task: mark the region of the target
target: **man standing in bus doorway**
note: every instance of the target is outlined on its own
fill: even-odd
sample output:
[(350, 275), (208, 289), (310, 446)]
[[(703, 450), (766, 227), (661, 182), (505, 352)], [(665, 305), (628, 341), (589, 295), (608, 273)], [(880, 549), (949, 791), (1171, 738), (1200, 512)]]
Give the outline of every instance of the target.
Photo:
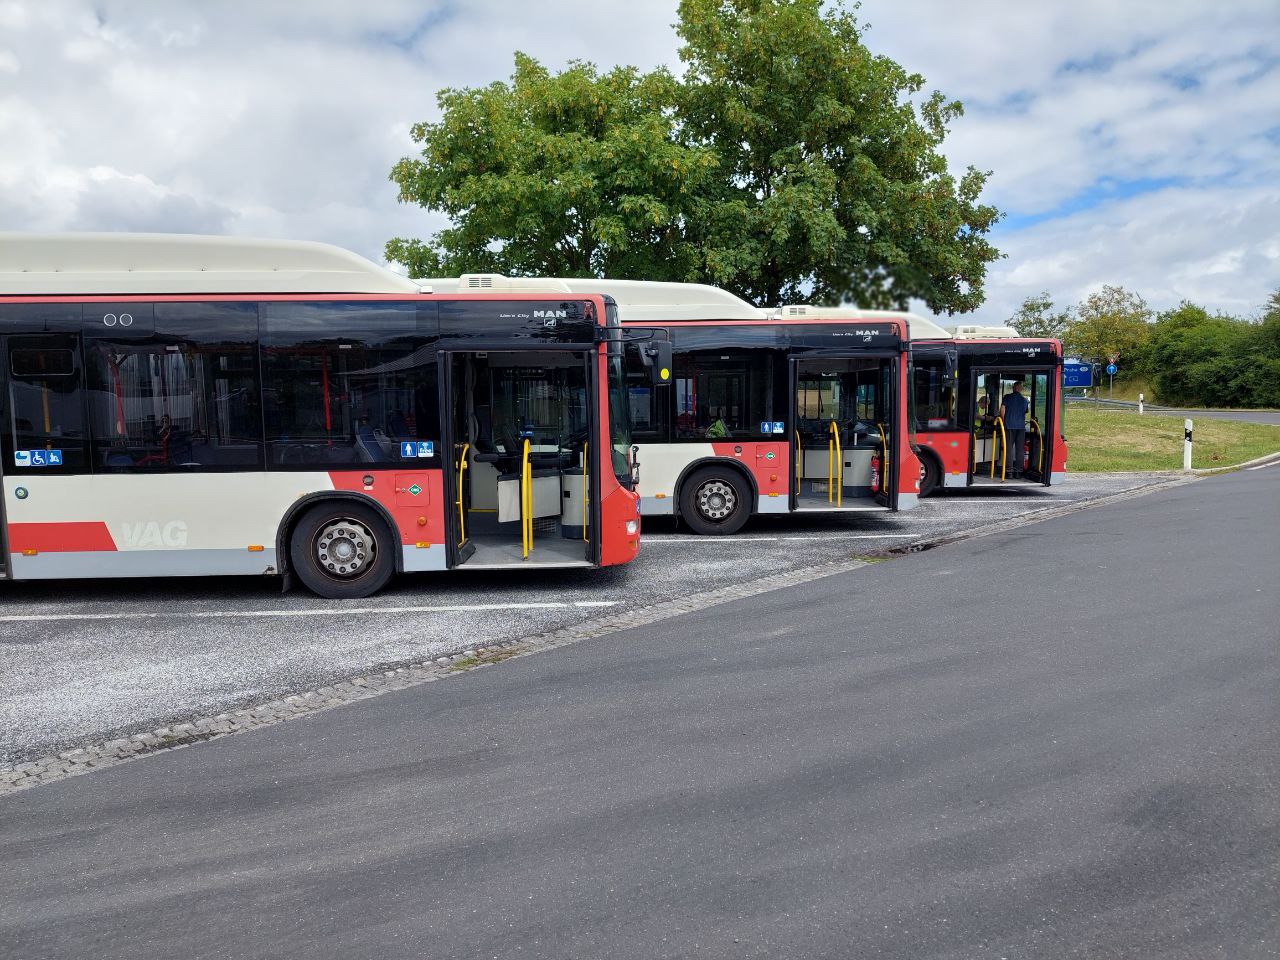
[(1020, 478), (1023, 467), (1028, 401), (1022, 394), (1022, 380), (1015, 380), (1012, 385), (1012, 392), (1004, 396), (1000, 410), (1000, 417), (1004, 424), (1004, 429), (1007, 443), (1006, 476), (1011, 479)]

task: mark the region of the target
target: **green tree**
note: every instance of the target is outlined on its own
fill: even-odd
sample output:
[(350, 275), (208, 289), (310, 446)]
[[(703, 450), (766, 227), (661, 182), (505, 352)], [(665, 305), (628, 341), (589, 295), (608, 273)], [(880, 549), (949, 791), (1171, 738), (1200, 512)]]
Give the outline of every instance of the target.
[(411, 135), (422, 147), (420, 156), (403, 158), (390, 172), (402, 200), (445, 213), (453, 223), (426, 242), (396, 237), (386, 245), (387, 258), (406, 265), (413, 277), (467, 272), (687, 280), (698, 273), (699, 252), (685, 234), (684, 224), (716, 161), (709, 150), (677, 142), (673, 117), (680, 84), (665, 70), (644, 74), (625, 66), (601, 75), (592, 64), (576, 62), (555, 75), (528, 56), (517, 54), (510, 84), (498, 82), (479, 89), (446, 89), (436, 97), (443, 115), (437, 123), (416, 123)]
[(1224, 366), (1228, 359), (1238, 354), (1249, 334), (1248, 326), (1233, 318), (1211, 315), (1202, 307), (1183, 300), (1177, 308), (1161, 313), (1152, 327), (1147, 350), (1147, 363), (1156, 393), (1162, 402), (1174, 404), (1199, 403), (1224, 403), (1230, 377)]
[(1146, 345), (1150, 336), (1152, 312), (1142, 297), (1119, 286), (1105, 285), (1101, 291), (1089, 295), (1076, 307), (1076, 321), (1069, 326), (1065, 345), (1067, 352), (1085, 359), (1105, 361), (1115, 357), (1123, 374), (1143, 371)]
[(1160, 314), (1152, 328), (1147, 351), (1147, 360), (1157, 394), (1163, 402), (1212, 406), (1268, 406), (1280, 404), (1280, 304), (1274, 296), (1260, 323), (1223, 315), (1210, 315), (1204, 308), (1185, 302), (1172, 310)]
[(687, 68), (683, 83), (661, 70), (646, 75), (622, 66), (604, 74), (583, 62), (555, 75), (520, 54), (510, 84), (440, 92), (441, 120), (412, 127), (421, 156), (403, 158), (391, 172), (401, 200), (447, 214), (451, 225), (426, 241), (396, 238), (386, 245), (388, 258), (408, 265), (413, 275), (491, 270), (514, 274), (565, 274), (713, 282), (760, 303), (854, 300), (868, 306), (903, 306), (918, 297), (936, 311), (963, 312), (980, 306), (987, 266), (1000, 256), (986, 236), (1001, 214), (978, 200), (988, 174), (970, 168), (956, 179), (938, 149), (962, 106), (936, 93), (922, 97), (923, 78), (866, 49), (853, 15), (817, 0), (682, 0), (677, 27)]
[(1073, 310), (1069, 307), (1062, 311), (1055, 312), (1053, 302), (1049, 293), (1046, 291), (1036, 296), (1028, 296), (1010, 318), (1009, 325), (1025, 337), (1064, 339), (1073, 321)]
[(981, 305), (986, 267), (1000, 256), (986, 235), (1002, 214), (977, 201), (989, 174), (970, 168), (956, 180), (939, 150), (950, 122), (962, 114), (962, 105), (936, 92), (918, 99), (925, 80), (884, 56), (873, 55), (862, 42), (860, 26), (851, 13), (818, 0), (680, 0), (677, 31), (685, 43), (679, 54), (687, 66), (681, 116), (691, 141), (714, 148), (720, 161), (707, 203), (689, 227), (704, 249), (704, 278), (761, 304), (805, 300), (827, 303), (850, 299), (865, 306), (906, 306), (910, 298), (921, 298), (934, 311), (964, 312)]

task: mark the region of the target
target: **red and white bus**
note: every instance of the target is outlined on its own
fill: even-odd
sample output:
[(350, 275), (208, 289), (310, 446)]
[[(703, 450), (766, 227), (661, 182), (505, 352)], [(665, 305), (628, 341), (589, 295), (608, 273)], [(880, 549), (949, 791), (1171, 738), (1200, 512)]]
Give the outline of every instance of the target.
[(879, 512), (911, 508), (916, 502), (919, 467), (909, 443), (908, 402), (909, 321), (927, 322), (903, 313), (794, 306), (762, 310), (716, 287), (694, 284), (578, 279), (525, 279), (476, 274), (459, 280), (423, 280), (433, 285), (463, 289), (483, 284), (505, 289), (557, 289), (567, 292), (608, 294), (618, 305), (625, 329), (659, 327), (668, 330), (673, 357), (672, 388), (655, 387), (646, 372), (633, 370), (629, 384), (630, 409), (642, 512), (647, 516), (679, 516), (697, 534), (736, 533), (751, 515), (803, 512)]
[(321, 244), (160, 235), (0, 235), (0, 479), (0, 573), (7, 579), (284, 574), (326, 597), (366, 597), (396, 573), (459, 568), (592, 567), (626, 563), (638, 552), (639, 505), (631, 464), (625, 368), (654, 369), (670, 362), (659, 347), (625, 344), (616, 305), (600, 294), (478, 292), (440, 295), (345, 251)]
[[(1009, 327), (956, 326), (944, 336), (916, 339), (911, 346), (914, 390), (914, 443), (921, 467), (920, 495), (924, 496), (940, 488), (1060, 484), (1065, 478), (1068, 451), (1062, 431), (1062, 349), (1058, 340), (1025, 338)], [(1016, 388), (1024, 395), (1027, 408), (1021, 437), (1001, 415), (1005, 400)]]

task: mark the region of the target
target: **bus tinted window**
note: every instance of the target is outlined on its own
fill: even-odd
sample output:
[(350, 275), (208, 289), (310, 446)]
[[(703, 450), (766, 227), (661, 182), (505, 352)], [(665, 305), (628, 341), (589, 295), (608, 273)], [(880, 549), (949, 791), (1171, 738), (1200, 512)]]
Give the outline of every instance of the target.
[(955, 379), (947, 376), (947, 366), (945, 357), (917, 356), (914, 361), (914, 404), (917, 430), (923, 431), (945, 429), (954, 426)]
[(763, 423), (782, 418), (774, 416), (774, 394), (772, 354), (765, 351), (728, 351), (691, 354), (676, 354), (674, 364), (675, 434), (677, 438), (721, 439), (731, 437), (755, 438), (772, 437), (772, 429), (766, 434), (761, 428)]
[(66, 376), (74, 376), (76, 372), (74, 351), (69, 349), (33, 349), (15, 348), (10, 352), (11, 370), (14, 376), (24, 378), (40, 378)]
[(102, 472), (166, 471), (259, 468), (262, 463), (261, 418), (254, 337), (257, 314), (253, 305), (184, 303), (155, 305), (156, 335), (143, 340), (94, 338), (86, 340), (90, 413), (92, 419), (95, 469)]
[(80, 391), (81, 380), (75, 336), (10, 336), (9, 341), (9, 386), (7, 404), (4, 471), (31, 469), (42, 472), (76, 472), (84, 469), (84, 416)]
[(264, 305), (269, 340), (262, 347), (268, 462), (272, 467), (393, 466), (405, 464), (405, 444), (412, 444), (410, 462), (425, 466), (419, 456), (437, 457), (439, 438), (435, 339), (420, 333), (417, 304), (388, 301), (384, 303), (273, 303)]

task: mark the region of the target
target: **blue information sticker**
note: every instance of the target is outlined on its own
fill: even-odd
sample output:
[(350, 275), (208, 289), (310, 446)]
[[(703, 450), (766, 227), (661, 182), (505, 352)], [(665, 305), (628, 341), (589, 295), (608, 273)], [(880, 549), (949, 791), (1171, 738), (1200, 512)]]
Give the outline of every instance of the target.
[(760, 432), (766, 434), (770, 434), (772, 431), (772, 423), (769, 421), (762, 421), (760, 425)]
[[(26, 452), (29, 454), (29, 465), (35, 467), (40, 467), (53, 465), (61, 463), (61, 451), (39, 450), (31, 450)], [(56, 455), (56, 463), (52, 458)]]
[(400, 445), (402, 458), (416, 458), (418, 455), (418, 444), (413, 441), (402, 441)]
[(428, 458), (434, 456), (434, 445), (432, 441), (419, 441), (417, 444), (417, 456), (421, 458)]
[(781, 421), (775, 421), (772, 426), (773, 426), (772, 432), (775, 434), (785, 434), (785, 423)]

